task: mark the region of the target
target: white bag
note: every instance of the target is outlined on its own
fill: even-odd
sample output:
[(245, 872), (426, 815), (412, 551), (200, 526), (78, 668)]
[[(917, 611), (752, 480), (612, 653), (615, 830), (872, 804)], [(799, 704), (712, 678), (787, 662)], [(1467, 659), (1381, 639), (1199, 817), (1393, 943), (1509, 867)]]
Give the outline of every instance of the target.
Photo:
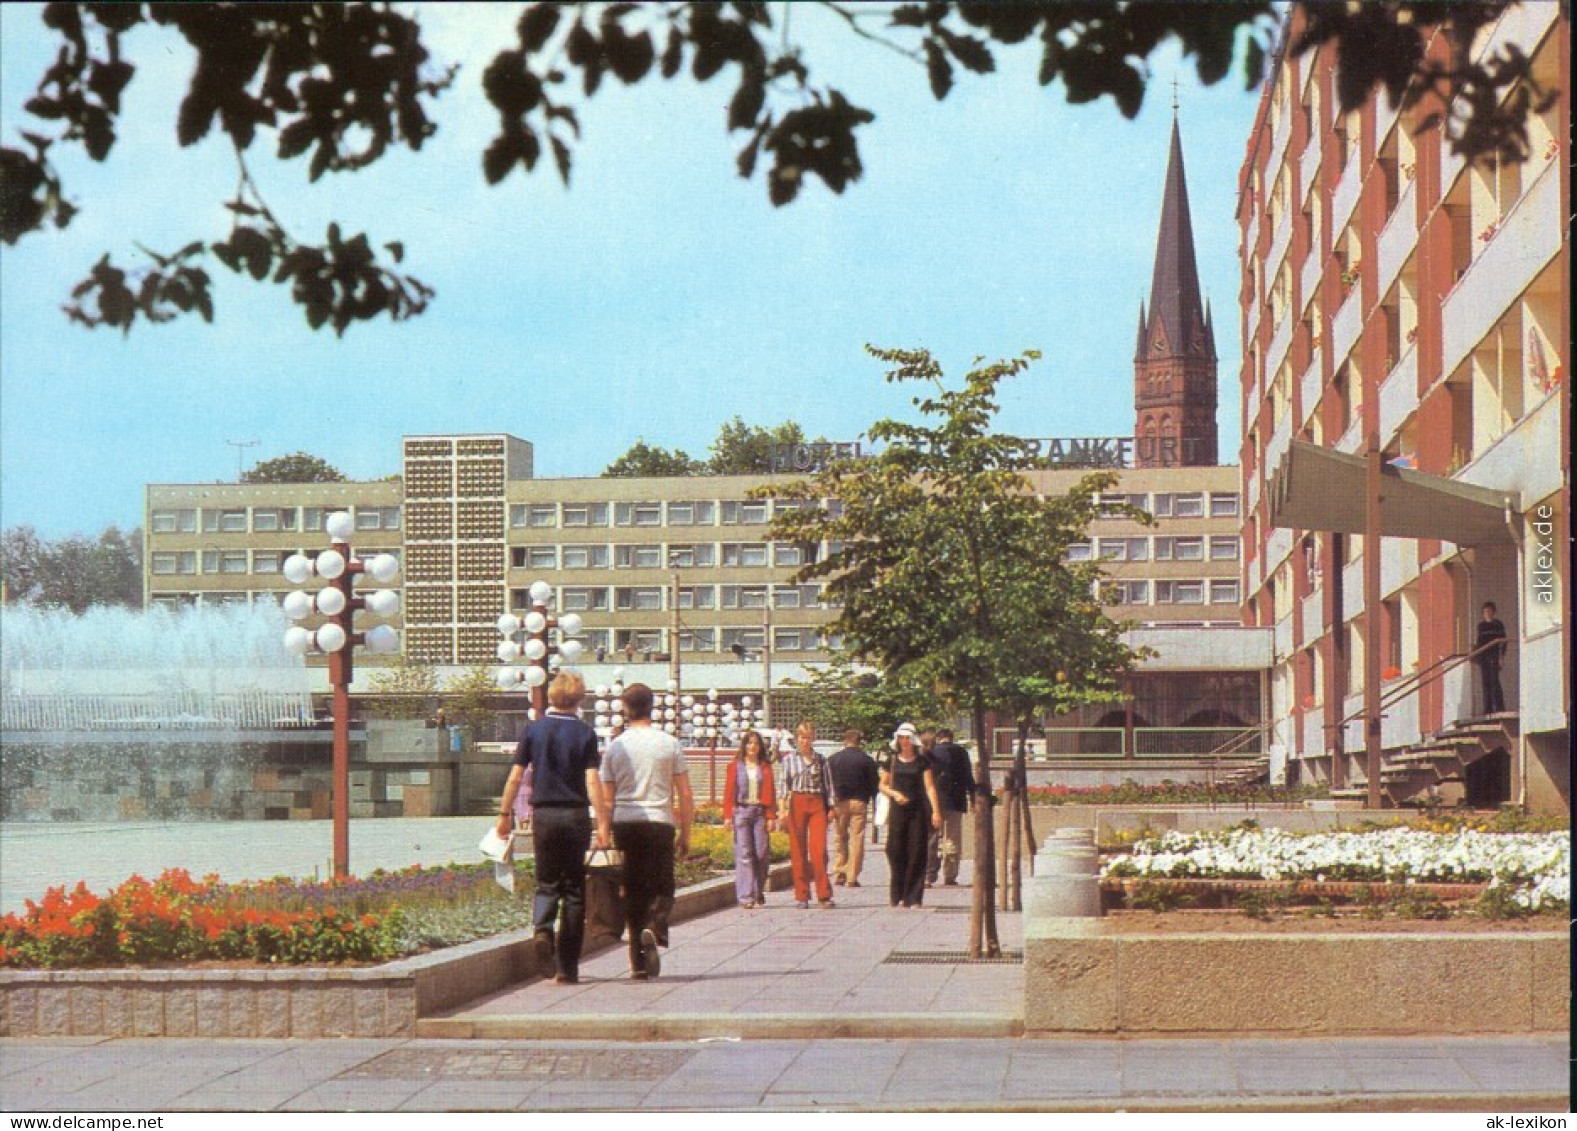
[(874, 822), (877, 827), (885, 827), (889, 820), (891, 804), (890, 798), (883, 792), (877, 796), (875, 803), (875, 809)]

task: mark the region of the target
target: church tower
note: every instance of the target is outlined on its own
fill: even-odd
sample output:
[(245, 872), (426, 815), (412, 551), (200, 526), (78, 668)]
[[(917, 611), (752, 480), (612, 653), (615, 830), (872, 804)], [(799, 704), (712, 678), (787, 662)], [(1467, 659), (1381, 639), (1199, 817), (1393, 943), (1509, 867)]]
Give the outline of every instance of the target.
[(1201, 300), (1179, 129), (1175, 111), (1148, 308), (1141, 301), (1135, 359), (1135, 466), (1142, 468), (1173, 466), (1215, 466), (1218, 462), (1217, 425), (1217, 362), (1210, 308)]

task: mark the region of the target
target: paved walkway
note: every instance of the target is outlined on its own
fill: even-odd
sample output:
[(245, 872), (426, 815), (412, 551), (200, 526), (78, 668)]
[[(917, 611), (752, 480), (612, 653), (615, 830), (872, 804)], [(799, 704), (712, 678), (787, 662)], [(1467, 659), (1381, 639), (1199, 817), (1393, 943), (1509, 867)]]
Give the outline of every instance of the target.
[(1456, 1037), (1347, 1040), (790, 1041), (617, 1043), (611, 1042), (408, 1041), (0, 1040), (0, 1109), (11, 1111), (655, 1110), (921, 1109), (926, 1110), (1462, 1110), (1509, 1114), (1566, 1110), (1567, 1042), (1564, 1037)]
[[(0, 1107), (9, 1111), (683, 1109), (708, 1110), (804, 1109), (1069, 1110), (1397, 1109), (1514, 1112), (1567, 1110), (1569, 1039), (1564, 1035), (1309, 1039), (1032, 1040), (1012, 1037), (1021, 1014), (1022, 967), (1015, 964), (961, 964), (938, 953), (963, 950), (968, 924), (966, 888), (932, 888), (921, 910), (887, 907), (884, 859), (871, 855), (861, 889), (836, 888), (837, 908), (797, 910), (789, 892), (773, 892), (764, 910), (729, 909), (676, 925), (660, 979), (644, 984), (629, 981), (622, 946), (587, 959), (577, 988), (531, 982), (427, 1021), (413, 1040), (118, 1040), (91, 1038), (0, 1039)], [(168, 864), (234, 879), (305, 873), (328, 855), (328, 822), (240, 825), (0, 827), (0, 884), (7, 907), (54, 884), (86, 878), (96, 890)], [(473, 859), (484, 819), (355, 821), (351, 836), (353, 870)], [(1019, 916), (999, 916), (1003, 948), (1021, 948)], [(894, 962), (894, 951), (930, 961)]]

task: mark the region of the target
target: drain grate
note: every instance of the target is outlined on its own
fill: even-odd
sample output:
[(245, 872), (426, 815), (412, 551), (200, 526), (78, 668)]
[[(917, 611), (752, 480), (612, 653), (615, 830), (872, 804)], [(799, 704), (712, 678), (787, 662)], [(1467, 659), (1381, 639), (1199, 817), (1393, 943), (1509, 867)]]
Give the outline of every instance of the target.
[(885, 964), (949, 965), (1022, 964), (1023, 958), (1022, 951), (1004, 950), (999, 956), (971, 958), (965, 950), (936, 950), (914, 951), (894, 950), (883, 960)]

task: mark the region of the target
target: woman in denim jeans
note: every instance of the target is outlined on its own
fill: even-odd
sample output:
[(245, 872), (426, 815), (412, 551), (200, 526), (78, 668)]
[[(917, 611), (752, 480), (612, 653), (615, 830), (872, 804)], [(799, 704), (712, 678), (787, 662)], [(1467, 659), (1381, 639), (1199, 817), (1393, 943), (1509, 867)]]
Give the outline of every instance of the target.
[(736, 896), (742, 909), (764, 905), (764, 895), (770, 862), (769, 835), (775, 823), (776, 802), (772, 770), (761, 735), (753, 730), (744, 734), (737, 757), (727, 768), (723, 804), (724, 820), (734, 831)]

